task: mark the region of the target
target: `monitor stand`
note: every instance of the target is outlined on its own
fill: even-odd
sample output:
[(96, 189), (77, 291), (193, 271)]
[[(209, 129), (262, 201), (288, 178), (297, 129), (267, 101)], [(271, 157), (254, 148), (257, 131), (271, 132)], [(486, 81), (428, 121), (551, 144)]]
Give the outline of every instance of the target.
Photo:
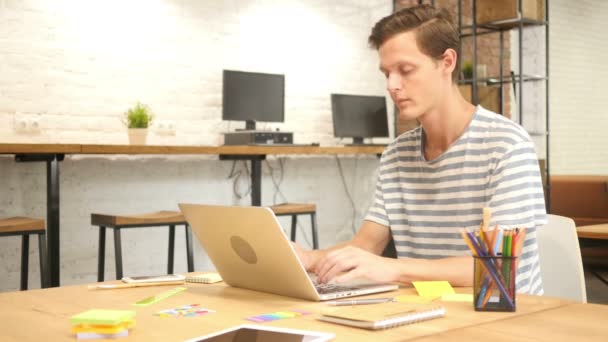
[(353, 143), (350, 145), (364, 145), (364, 138), (362, 137), (353, 137), (352, 140), (353, 138)]
[(236, 131), (255, 131), (256, 129), (256, 124), (255, 120), (246, 120), (245, 122), (246, 124), (244, 129), (238, 129), (237, 127)]
[(362, 137), (353, 137), (353, 143), (344, 145), (347, 146), (362, 146), (360, 147), (369, 146), (386, 146), (387, 144), (368, 143), (364, 143), (364, 138)]

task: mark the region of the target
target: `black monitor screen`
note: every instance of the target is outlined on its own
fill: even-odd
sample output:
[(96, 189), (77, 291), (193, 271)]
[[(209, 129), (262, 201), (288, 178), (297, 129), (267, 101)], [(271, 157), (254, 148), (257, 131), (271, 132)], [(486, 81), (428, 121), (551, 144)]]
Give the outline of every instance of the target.
[(389, 135), (387, 110), (385, 97), (379, 96), (367, 96), (336, 94), (332, 94), (331, 97), (334, 132), (334, 136), (339, 137), (351, 137), (355, 138), (355, 143), (362, 142), (362, 138), (371, 137), (388, 137)]
[(223, 105), (222, 120), (236, 120), (252, 122), (256, 121), (273, 122), (284, 122), (284, 88), (285, 80), (284, 75), (247, 72), (239, 71), (223, 70)]

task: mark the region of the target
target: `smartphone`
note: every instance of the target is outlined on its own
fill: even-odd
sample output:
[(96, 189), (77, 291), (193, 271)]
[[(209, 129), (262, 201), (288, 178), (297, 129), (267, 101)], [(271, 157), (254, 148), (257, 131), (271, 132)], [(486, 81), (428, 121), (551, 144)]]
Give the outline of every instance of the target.
[(123, 282), (130, 283), (138, 283), (159, 282), (163, 282), (184, 281), (186, 276), (175, 274), (170, 274), (168, 275), (145, 276), (123, 277), (122, 280)]

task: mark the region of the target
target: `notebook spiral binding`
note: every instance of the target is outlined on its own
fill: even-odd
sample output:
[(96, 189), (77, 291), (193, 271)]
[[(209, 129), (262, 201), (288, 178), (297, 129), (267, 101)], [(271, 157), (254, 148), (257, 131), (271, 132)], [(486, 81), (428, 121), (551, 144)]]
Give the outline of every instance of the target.
[(376, 322), (376, 326), (383, 329), (395, 327), (403, 325), (415, 323), (432, 319), (445, 316), (446, 310), (444, 307), (436, 307), (424, 311), (412, 313), (407, 315), (407, 319), (401, 316), (387, 319)]

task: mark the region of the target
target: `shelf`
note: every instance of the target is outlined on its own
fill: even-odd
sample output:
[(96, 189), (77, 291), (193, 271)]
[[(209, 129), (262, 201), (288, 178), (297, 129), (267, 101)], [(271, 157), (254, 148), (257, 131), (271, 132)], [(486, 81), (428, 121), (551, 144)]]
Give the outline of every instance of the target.
[[(513, 29), (518, 27), (521, 23), (523, 27), (536, 26), (541, 26), (548, 25), (548, 22), (543, 20), (538, 20), (526, 18), (511, 18), (513, 19), (508, 19), (481, 23), (477, 23), (477, 29), (482, 29), (492, 31), (504, 31)], [(461, 27), (461, 32), (465, 30), (472, 30), (474, 26), (470, 25), (466, 25)]]
[[(479, 63), (478, 54), (479, 43), (484, 48), (498, 48), (499, 57), (489, 62), (500, 69), (502, 77), (497, 76), (495, 71), (488, 77), (484, 74), (477, 73), (463, 79), (459, 79), (457, 83), (464, 86), (461, 90), (464, 94), (478, 102), (486, 101), (494, 106), (496, 102), (501, 110), (506, 109), (504, 101), (515, 100), (515, 105), (511, 109), (513, 114), (517, 113), (517, 121), (521, 124), (533, 118), (536, 126), (526, 125), (534, 128), (529, 134), (537, 144), (542, 140), (545, 146), (545, 158), (549, 158), (549, 115), (550, 111), (549, 94), (549, 1), (545, 0), (542, 7), (534, 0), (537, 9), (526, 11), (522, 1), (509, 0), (510, 7), (501, 8), (493, 1), (487, 1), (480, 7), (476, 5), (477, 0), (468, 1), (458, 0), (458, 31), (460, 39), (460, 46), (462, 50), (464, 41), (472, 51), (471, 64), (476, 67)], [(523, 70), (524, 61), (523, 43), (525, 34), (539, 34), (522, 28), (544, 27), (545, 45), (545, 71), (535, 70), (535, 74), (525, 74)], [(529, 96), (522, 82), (544, 82), (531, 84), (544, 87), (544, 98), (545, 102), (544, 125), (540, 124), (541, 108), (537, 113), (527, 113), (524, 105), (525, 101)], [(518, 55), (511, 57), (520, 62), (512, 71), (509, 67), (503, 69), (505, 59), (511, 58), (505, 55), (505, 44), (517, 45), (516, 51)], [(463, 3), (467, 3), (468, 14), (464, 14), (470, 25), (463, 25)], [(547, 179), (543, 179), (543, 184), (547, 184), (549, 174), (549, 165), (547, 161), (543, 174)], [(550, 206), (549, 187), (545, 190), (547, 195), (546, 206)], [(517, 37), (510, 37), (505, 43), (505, 38), (517, 33)], [(484, 39), (480, 41), (475, 37), (484, 35)], [(511, 19), (492, 20), (499, 17)], [(486, 42), (492, 42), (499, 46), (486, 44)], [(523, 17), (521, 13), (527, 13), (528, 17)], [(536, 116), (528, 118), (529, 114)], [(540, 50), (540, 45), (535, 50)], [(507, 90), (507, 96), (503, 90)], [(515, 2), (517, 7), (513, 8)]]
[[(520, 78), (519, 75), (515, 75), (513, 78), (510, 76), (503, 77), (502, 82), (499, 77), (495, 77), (479, 78), (477, 80), (478, 83), (483, 83), (487, 85), (493, 85), (503, 83), (508, 83), (519, 82)], [(548, 79), (544, 76), (534, 75), (523, 75), (523, 82), (538, 81), (543, 81)], [(465, 79), (460, 81), (459, 79), (458, 84), (471, 84), (474, 82), (473, 79)]]

